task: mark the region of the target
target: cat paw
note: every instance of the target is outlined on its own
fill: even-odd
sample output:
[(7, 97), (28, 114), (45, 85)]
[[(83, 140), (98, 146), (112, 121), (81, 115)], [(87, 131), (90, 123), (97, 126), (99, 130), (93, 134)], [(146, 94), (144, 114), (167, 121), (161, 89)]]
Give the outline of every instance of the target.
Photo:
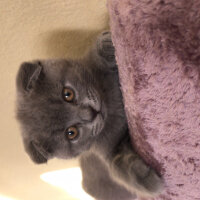
[(142, 176), (138, 176), (138, 174), (136, 174), (138, 184), (141, 186), (142, 195), (145, 196), (155, 196), (159, 195), (163, 191), (164, 185), (163, 179), (157, 175), (157, 173), (151, 168), (149, 168)]
[(106, 31), (102, 33), (101, 34), (98, 38), (97, 41), (97, 46), (98, 54), (102, 57), (108, 62), (110, 63), (114, 63), (115, 66), (115, 51), (111, 38), (111, 33), (108, 31)]
[(130, 191), (135, 192), (140, 196), (145, 197), (153, 197), (158, 195), (162, 192), (164, 183), (162, 178), (158, 176), (154, 169), (145, 164), (143, 160), (141, 159), (135, 154), (130, 153), (129, 155), (128, 153), (125, 155), (120, 155), (116, 156), (113, 162), (112, 171), (116, 172), (115, 173), (114, 176), (118, 176), (122, 180), (124, 184)]

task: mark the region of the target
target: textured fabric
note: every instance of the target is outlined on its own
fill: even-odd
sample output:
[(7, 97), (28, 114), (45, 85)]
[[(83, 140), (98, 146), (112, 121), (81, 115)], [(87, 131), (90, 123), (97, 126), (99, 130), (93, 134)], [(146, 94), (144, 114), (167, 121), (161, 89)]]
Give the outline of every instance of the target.
[(156, 200), (200, 200), (200, 76), (200, 0), (110, 0), (108, 4), (113, 42), (116, 49), (116, 57), (119, 67), (119, 71), (126, 111), (132, 139), (134, 147), (143, 158), (162, 175), (165, 181), (165, 190), (160, 197), (153, 198)]

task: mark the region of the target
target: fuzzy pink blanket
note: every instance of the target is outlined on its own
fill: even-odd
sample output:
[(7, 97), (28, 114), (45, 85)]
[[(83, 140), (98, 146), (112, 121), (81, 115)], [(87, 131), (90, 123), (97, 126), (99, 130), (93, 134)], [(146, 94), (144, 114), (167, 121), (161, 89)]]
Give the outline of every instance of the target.
[(162, 175), (165, 181), (165, 190), (162, 195), (153, 199), (158, 200), (200, 200), (200, 0), (108, 0), (108, 4), (110, 16), (112, 37), (116, 51), (116, 56), (119, 67), (119, 71), (126, 111), (133, 141), (133, 145), (141, 156)]

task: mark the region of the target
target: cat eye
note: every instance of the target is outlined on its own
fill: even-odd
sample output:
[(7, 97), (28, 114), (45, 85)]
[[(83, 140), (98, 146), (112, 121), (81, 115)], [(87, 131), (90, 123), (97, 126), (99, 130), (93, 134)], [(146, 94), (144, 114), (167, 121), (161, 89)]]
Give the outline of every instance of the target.
[(71, 140), (75, 139), (78, 135), (79, 133), (76, 127), (71, 127), (66, 130), (66, 135), (69, 140)]
[(62, 94), (65, 101), (70, 102), (72, 102), (74, 99), (75, 95), (73, 90), (69, 88), (65, 87), (63, 90)]

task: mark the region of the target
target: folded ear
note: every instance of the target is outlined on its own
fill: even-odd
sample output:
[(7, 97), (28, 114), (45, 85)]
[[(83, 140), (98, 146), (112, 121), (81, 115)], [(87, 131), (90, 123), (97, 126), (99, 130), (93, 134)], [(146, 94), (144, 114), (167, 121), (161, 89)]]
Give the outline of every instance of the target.
[(33, 161), (38, 164), (46, 163), (48, 159), (45, 157), (46, 156), (42, 154), (34, 143), (35, 142), (28, 142), (24, 141), (24, 143), (25, 149), (28, 154), (32, 160)]
[(19, 90), (23, 92), (29, 92), (35, 85), (42, 71), (42, 67), (40, 63), (40, 62), (31, 63), (27, 62), (26, 62), (21, 65), (19, 70), (18, 73), (16, 83), (18, 91)]

